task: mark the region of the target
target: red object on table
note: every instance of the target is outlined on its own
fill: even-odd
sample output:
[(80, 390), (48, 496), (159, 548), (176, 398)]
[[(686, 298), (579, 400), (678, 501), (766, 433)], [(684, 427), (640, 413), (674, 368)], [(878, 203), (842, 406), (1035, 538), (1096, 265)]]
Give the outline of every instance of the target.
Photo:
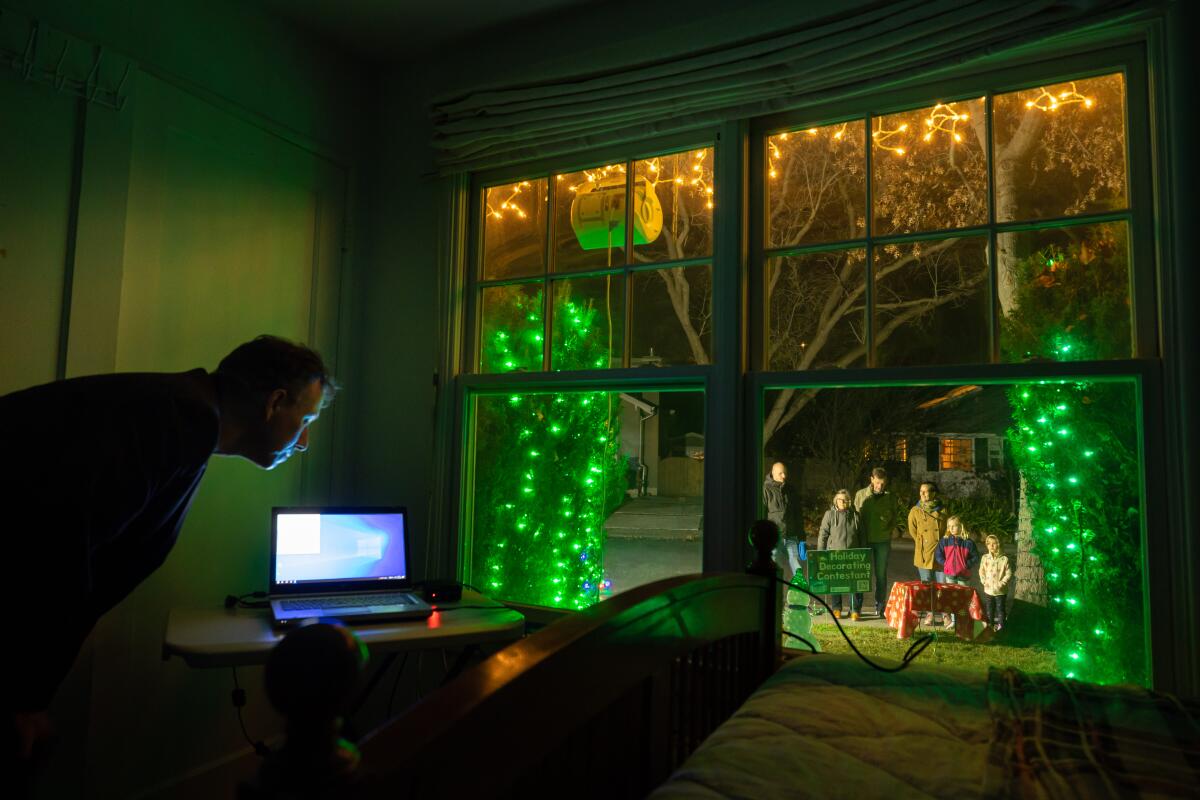
[(973, 621), (986, 619), (977, 591), (971, 587), (952, 584), (928, 583), (915, 580), (893, 583), (885, 611), (888, 626), (897, 629), (897, 638), (909, 638), (917, 626), (918, 612), (947, 613), (955, 614), (955, 632), (960, 638), (973, 639)]

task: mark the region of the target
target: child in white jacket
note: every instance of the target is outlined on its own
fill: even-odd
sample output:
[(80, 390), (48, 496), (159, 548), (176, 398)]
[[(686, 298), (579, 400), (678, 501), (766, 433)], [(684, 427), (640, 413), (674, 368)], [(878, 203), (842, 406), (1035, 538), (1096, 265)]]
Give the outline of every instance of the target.
[(1012, 575), (1008, 557), (1002, 554), (998, 537), (994, 535), (988, 535), (985, 540), (988, 552), (982, 556), (978, 572), (984, 591), (985, 611), (988, 620), (997, 632), (1003, 628), (1008, 585)]

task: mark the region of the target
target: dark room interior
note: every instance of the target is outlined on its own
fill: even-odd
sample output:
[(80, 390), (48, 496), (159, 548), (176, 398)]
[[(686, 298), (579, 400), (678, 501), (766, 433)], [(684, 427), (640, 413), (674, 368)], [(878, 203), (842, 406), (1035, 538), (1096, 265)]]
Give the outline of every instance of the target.
[[(776, 464), (786, 464), (793, 506), (781, 546), (824, 550), (823, 518), (885, 466), (900, 514), (883, 531), (886, 584), (917, 580), (922, 554), (909, 517), (934, 482), (983, 555), (991, 532), (1016, 569), (1011, 625), (985, 649), (962, 656), (979, 674), (1012, 665), (1099, 684), (1128, 684), (1194, 701), (1200, 694), (1200, 595), (1197, 278), (1188, 232), (1197, 217), (1197, 11), (1185, 0), (748, 0), (742, 4), (704, 0), (293, 0), (0, 0), (0, 395), (84, 375), (212, 369), (235, 346), (267, 332), (318, 350), (341, 388), (312, 427), (309, 451), (267, 473), (242, 460), (213, 458), (167, 561), (96, 624), (49, 707), (58, 737), (32, 780), (32, 798), (230, 797), (260, 766), (252, 740), (278, 744), (286, 726), (263, 690), (263, 660), (203, 669), (163, 644), (169, 616), (267, 588), (272, 507), (406, 507), (409, 579), (458, 583), (520, 611), (537, 636), (656, 580), (694, 573), (741, 573), (756, 555), (745, 531), (774, 509), (766, 493)], [(477, 653), (462, 646), (387, 661), (347, 725), (363, 735), (428, 695)], [(880, 597), (867, 593), (858, 629), (883, 658), (901, 658)], [(779, 613), (840, 654), (832, 616), (803, 602)], [(365, 747), (368, 760), (413, 736), (391, 727)], [(939, 639), (922, 659), (955, 667), (956, 651)], [(53, 508), (44, 533), (0, 527), (6, 537), (53, 535)], [(588, 663), (624, 658), (618, 642)], [(246, 707), (230, 706), (236, 680)]]

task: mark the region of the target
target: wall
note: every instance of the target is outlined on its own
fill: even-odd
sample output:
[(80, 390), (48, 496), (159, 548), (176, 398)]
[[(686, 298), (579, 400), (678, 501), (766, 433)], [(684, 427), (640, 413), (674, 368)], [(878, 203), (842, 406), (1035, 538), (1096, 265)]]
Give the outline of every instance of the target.
[[(71, 58), (89, 57), (93, 45), (104, 45), (106, 70), (132, 63), (121, 111), (83, 102), (6, 69), (0, 73), (0, 337), (0, 393), (65, 376), (114, 371), (210, 368), (236, 344), (265, 331), (316, 344), (351, 388), (358, 327), (353, 288), (358, 252), (343, 253), (347, 221), (361, 205), (354, 183), (367, 127), (358, 110), (369, 106), (367, 73), (360, 66), (236, 3), (5, 2), (4, 32), (31, 18), (72, 38)], [(254, 766), (229, 703), (230, 673), (196, 670), (161, 658), (162, 636), (170, 607), (217, 605), (225, 595), (264, 588), (270, 506), (352, 499), (350, 444), (356, 391), (350, 389), (316, 424), (311, 452), (270, 474), (241, 461), (214, 458), (176, 548), (163, 568), (99, 623), (52, 708), (63, 738), (38, 780), (37, 797), (227, 794), (229, 781)], [(276, 734), (281, 726), (262, 698), (260, 670), (245, 669), (238, 676), (250, 695), (245, 724), (258, 738)], [(48, 50), (66, 37), (42, 32)]]

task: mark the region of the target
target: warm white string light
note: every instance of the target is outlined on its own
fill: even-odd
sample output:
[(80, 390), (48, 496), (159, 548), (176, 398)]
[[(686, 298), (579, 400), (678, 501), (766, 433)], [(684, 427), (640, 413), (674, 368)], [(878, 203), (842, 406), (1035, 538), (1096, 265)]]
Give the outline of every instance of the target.
[(1036, 108), (1041, 111), (1052, 112), (1063, 106), (1074, 104), (1080, 104), (1090, 110), (1095, 104), (1094, 99), (1077, 92), (1076, 82), (1070, 82), (1070, 90), (1063, 90), (1055, 94), (1048, 91), (1043, 87), (1039, 87), (1037, 96), (1033, 99), (1026, 102), (1025, 107), (1031, 109)]
[(511, 213), (521, 219), (525, 219), (528, 215), (524, 209), (516, 202), (516, 198), (521, 195), (522, 190), (531, 186), (530, 181), (521, 181), (508, 187), (495, 187), (488, 191), (489, 200), (493, 191), (499, 191), (507, 188), (511, 190), (508, 197), (495, 206), (487, 202), (487, 216), (496, 219), (503, 219), (506, 213)]

